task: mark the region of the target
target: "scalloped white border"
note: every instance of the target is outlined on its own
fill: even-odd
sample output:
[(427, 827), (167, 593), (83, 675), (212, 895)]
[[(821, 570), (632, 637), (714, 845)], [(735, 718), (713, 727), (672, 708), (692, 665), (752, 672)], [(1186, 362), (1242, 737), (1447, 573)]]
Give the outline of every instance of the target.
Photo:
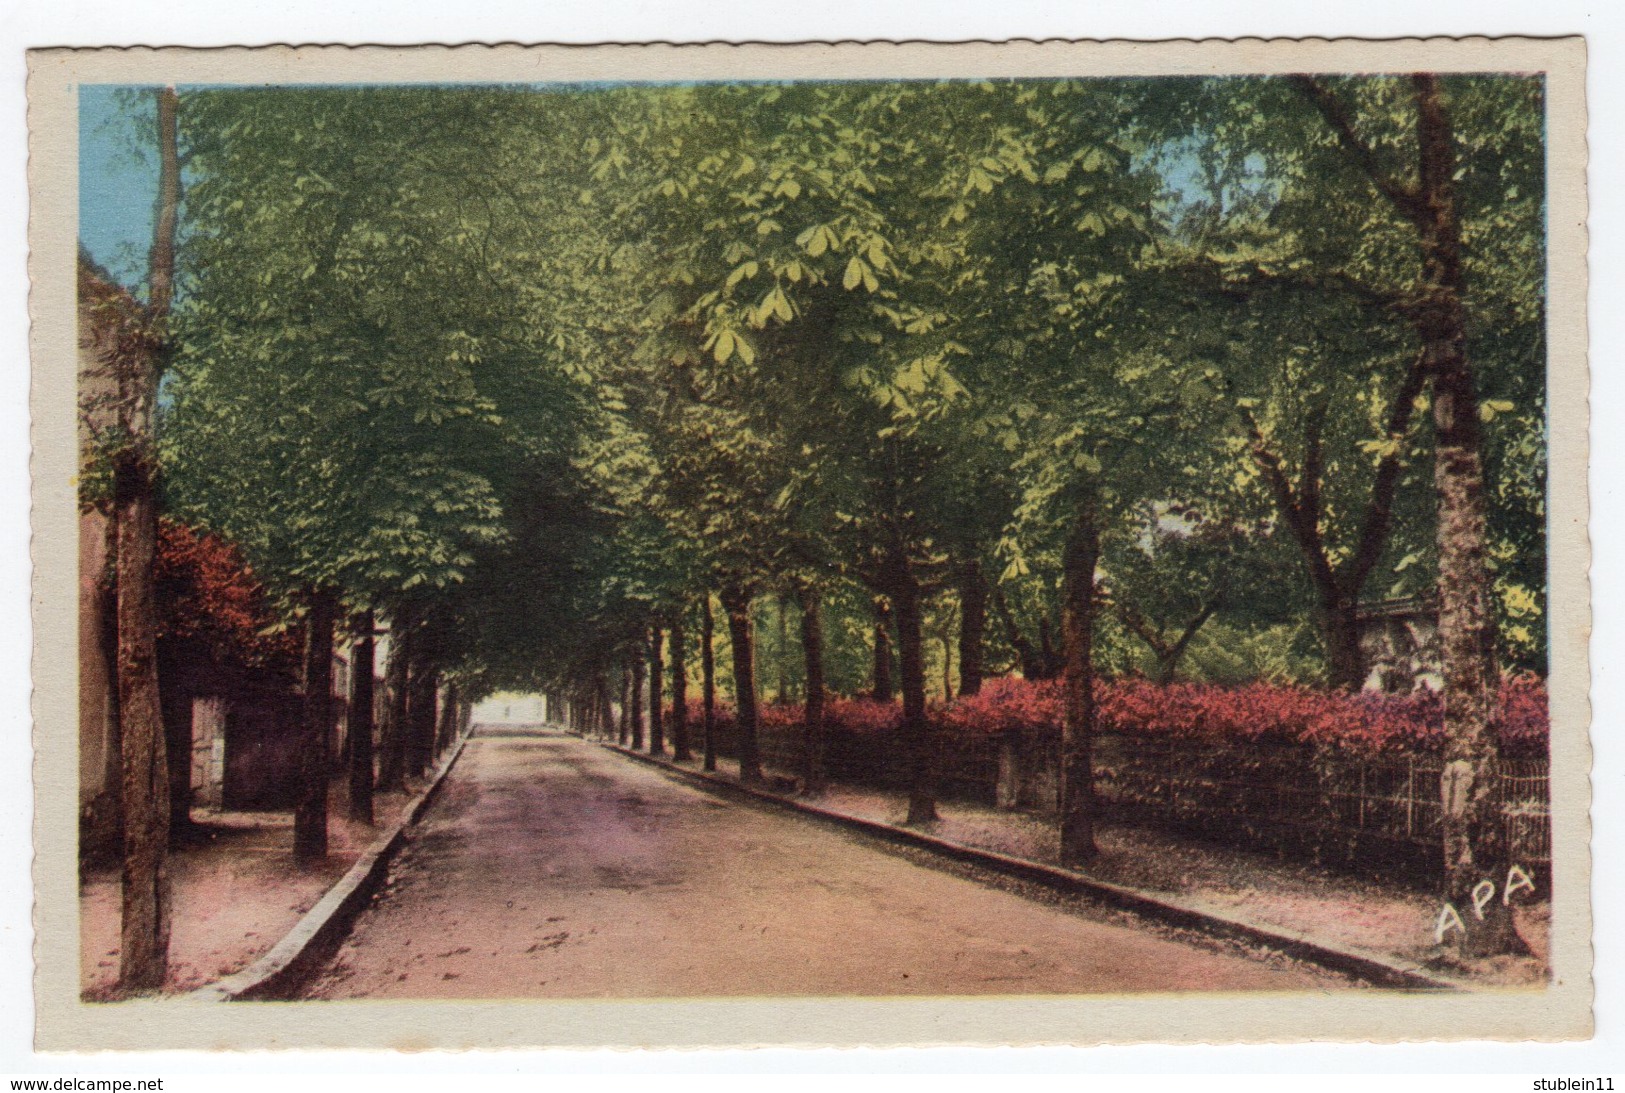
[(1334, 995), (1186, 996), (932, 1000), (725, 1000), (682, 1002), (346, 1003), (341, 1022), (328, 1005), (237, 1005), (202, 1009), (179, 1000), (87, 1006), (78, 1002), (73, 734), (36, 729), (37, 1043), (49, 1050), (296, 1047), (688, 1046), (922, 1044), (1052, 1044), (1333, 1040), (1546, 1039), (1588, 1035), (1591, 1020), (1587, 648), (1589, 634), (1586, 472), (1585, 50), (1580, 39), (1465, 39), (1379, 41), (1246, 39), (1160, 42), (854, 43), (797, 45), (431, 46), (172, 50), (38, 51), (29, 55), (31, 346), (33, 388), (36, 726), (74, 726), (74, 603), (73, 256), (77, 138), (74, 87), (81, 82), (327, 82), (1109, 75), (1302, 71), (1544, 71), (1549, 75), (1551, 321), (1554, 836), (1558, 862), (1553, 986), (1547, 990), (1438, 997), (1359, 992)]

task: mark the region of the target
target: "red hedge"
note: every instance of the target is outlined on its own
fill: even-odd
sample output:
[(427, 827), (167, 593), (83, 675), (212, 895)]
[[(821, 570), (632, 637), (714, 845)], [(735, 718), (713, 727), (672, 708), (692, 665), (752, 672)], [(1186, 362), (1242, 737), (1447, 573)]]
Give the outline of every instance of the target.
[[(895, 703), (884, 703), (865, 698), (848, 698), (831, 695), (826, 701), (825, 710), (826, 724), (862, 735), (893, 732), (901, 727), (901, 707)], [(758, 704), (758, 730), (798, 730), (803, 721), (802, 704)], [(717, 725), (728, 731), (732, 729), (736, 714), (734, 703), (718, 697), (714, 705), (714, 718)], [(700, 702), (691, 699), (688, 704), (688, 724), (691, 732), (697, 731), (702, 713)], [(665, 724), (670, 725), (673, 705), (666, 701), (663, 705)]]
[[(1393, 751), (1436, 753), (1445, 746), (1441, 694), (1426, 689), (1403, 695), (1370, 693), (1348, 694), (1266, 683), (1229, 687), (1191, 683), (1157, 684), (1137, 677), (1096, 681), (1095, 690), (1099, 731), (1138, 737), (1287, 745), (1324, 745), (1364, 752)], [(938, 718), (951, 731), (976, 733), (1042, 729), (1060, 724), (1064, 714), (1061, 682), (999, 679), (986, 682), (981, 694), (954, 702)], [(1507, 754), (1545, 754), (1549, 723), (1545, 683), (1531, 674), (1509, 677), (1501, 686), (1501, 745)]]
[(154, 568), (160, 638), (201, 641), (217, 658), (258, 666), (276, 666), (292, 662), (298, 651), (297, 639), (285, 632), (267, 633), (275, 621), (266, 592), (244, 560), (236, 545), (214, 534), (161, 517)]
[[(1095, 681), (1099, 731), (1146, 739), (1171, 738), (1236, 744), (1328, 746), (1355, 752), (1438, 753), (1444, 746), (1442, 697), (1426, 689), (1406, 695), (1348, 694), (1264, 683), (1234, 687), (1189, 683), (1157, 684), (1137, 677)], [(931, 708), (934, 726), (949, 736), (1053, 731), (1064, 717), (1062, 681), (985, 680), (980, 694)], [(1502, 753), (1512, 756), (1545, 756), (1547, 749), (1549, 721), (1546, 684), (1537, 677), (1521, 673), (1504, 680), (1500, 693)], [(830, 730), (864, 736), (896, 732), (901, 719), (900, 706), (866, 699), (832, 698), (825, 708)], [(762, 729), (792, 729), (801, 723), (800, 705), (761, 706), (759, 718)], [(734, 720), (732, 707), (719, 701), (716, 719), (726, 726)]]

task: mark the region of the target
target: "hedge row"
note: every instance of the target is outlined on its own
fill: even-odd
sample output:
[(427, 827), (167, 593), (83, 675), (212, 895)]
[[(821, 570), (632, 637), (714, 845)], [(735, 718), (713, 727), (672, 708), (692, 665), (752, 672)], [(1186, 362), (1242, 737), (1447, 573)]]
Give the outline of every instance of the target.
[[(1402, 696), (1371, 693), (1347, 694), (1265, 683), (1231, 687), (1191, 683), (1159, 684), (1135, 677), (1096, 681), (1095, 692), (1099, 731), (1131, 738), (1204, 741), (1219, 745), (1310, 745), (1352, 754), (1439, 754), (1445, 745), (1441, 694), (1426, 689)], [(1041, 733), (1055, 730), (1064, 718), (1062, 682), (1002, 678), (985, 681), (979, 695), (931, 705), (930, 718), (944, 737), (971, 739), (1010, 732)], [(1546, 683), (1534, 675), (1516, 675), (1503, 681), (1499, 696), (1501, 754), (1506, 757), (1539, 758), (1547, 754), (1549, 719)], [(825, 707), (831, 734), (862, 738), (895, 734), (902, 716), (898, 704), (834, 697)], [(802, 721), (800, 705), (762, 706), (759, 717), (764, 731), (789, 729)], [(719, 735), (731, 740), (733, 712), (731, 705), (718, 703)]]

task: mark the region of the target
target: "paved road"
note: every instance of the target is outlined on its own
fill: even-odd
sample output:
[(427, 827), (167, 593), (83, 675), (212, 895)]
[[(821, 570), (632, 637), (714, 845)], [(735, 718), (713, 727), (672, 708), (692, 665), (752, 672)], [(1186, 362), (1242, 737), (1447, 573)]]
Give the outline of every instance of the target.
[(769, 808), (725, 801), (643, 765), (572, 737), (551, 734), (499, 735), (487, 729), (470, 741), (428, 816), (392, 869), (389, 887), (367, 912), (308, 996), (336, 998), (672, 997), (762, 995), (970, 995), (1187, 990), (1303, 990), (1347, 985), (1333, 976), (1195, 947), (1143, 930), (1101, 921), (917, 863), (864, 840)]

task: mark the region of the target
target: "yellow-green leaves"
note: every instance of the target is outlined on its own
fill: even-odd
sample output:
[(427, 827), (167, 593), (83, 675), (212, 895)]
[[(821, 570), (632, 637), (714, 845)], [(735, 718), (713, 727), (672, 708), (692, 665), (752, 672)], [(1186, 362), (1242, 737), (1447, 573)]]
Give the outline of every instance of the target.
[(961, 191), (967, 195), (973, 192), (988, 194), (992, 193), (994, 177), (981, 167), (971, 167)]
[(808, 255), (815, 258), (822, 256), (826, 251), (839, 249), (840, 241), (833, 229), (827, 224), (818, 224), (802, 232), (796, 239), (797, 244), (803, 247)]
[(1397, 454), (1401, 446), (1401, 440), (1391, 437), (1386, 439), (1360, 441), (1359, 446), (1361, 450), (1380, 459), (1389, 458)]
[(842, 282), (844, 288), (850, 291), (855, 289), (860, 284), (871, 293), (878, 290), (878, 281), (870, 265), (861, 258), (853, 256), (849, 261), (846, 267)]
[(765, 325), (769, 319), (776, 318), (782, 322), (789, 322), (793, 317), (793, 311), (790, 303), (782, 288), (777, 285), (759, 302), (752, 315), (752, 322), (759, 327)]
[(747, 366), (754, 364), (757, 355), (755, 347), (747, 336), (736, 330), (725, 328), (717, 333), (715, 337), (708, 345), (716, 362), (721, 365), (736, 355)]

